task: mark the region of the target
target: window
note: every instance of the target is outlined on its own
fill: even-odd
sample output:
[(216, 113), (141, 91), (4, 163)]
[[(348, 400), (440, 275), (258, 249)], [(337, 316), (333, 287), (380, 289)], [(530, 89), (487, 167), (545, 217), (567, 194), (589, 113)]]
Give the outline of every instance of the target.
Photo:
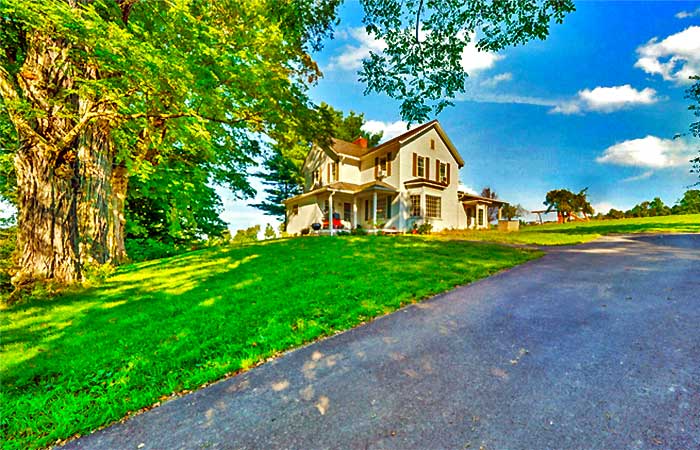
[(299, 212), (299, 206), (300, 205), (296, 204), (292, 206), (292, 215), (297, 215)]
[(412, 217), (417, 217), (421, 216), (421, 196), (419, 195), (411, 195), (410, 198), (410, 212)]
[(387, 196), (386, 199), (386, 219), (390, 219), (391, 217), (392, 202), (392, 198), (391, 196)]
[(322, 184), (322, 172), (321, 168), (319, 168), (313, 172), (312, 177), (312, 185), (321, 184)]
[(324, 220), (328, 220), (329, 208), (329, 202), (328, 200), (324, 200), (323, 203), (323, 218)]
[(441, 218), (441, 197), (426, 195), (426, 216), (430, 218)]
[(380, 173), (384, 173), (386, 176), (387, 172), (387, 158), (385, 157), (381, 158), (380, 159), (380, 166), (379, 164)]
[(422, 178), (425, 177), (425, 158), (421, 156), (417, 156), (417, 176)]
[(431, 139), (430, 142), (430, 149), (433, 150), (435, 149), (435, 143), (434, 139)]
[(387, 204), (386, 200), (388, 200), (384, 197), (378, 197), (377, 200), (377, 208), (376, 215), (377, 219), (384, 218), (388, 217), (387, 216), (386, 204)]
[(484, 222), (484, 210), (481, 208), (479, 208), (478, 211), (478, 224), (479, 226), (483, 226)]
[(439, 177), (438, 181), (442, 183), (447, 183), (447, 164), (445, 163), (440, 162), (439, 165)]
[(338, 163), (334, 162), (330, 162), (332, 163), (329, 163), (328, 174), (328, 181), (329, 183), (333, 182), (338, 181), (338, 171), (339, 167)]
[(369, 221), (370, 219), (370, 204), (369, 200), (365, 200), (365, 221)]
[(350, 222), (351, 221), (352, 211), (352, 207), (351, 203), (344, 203), (343, 206), (343, 220)]

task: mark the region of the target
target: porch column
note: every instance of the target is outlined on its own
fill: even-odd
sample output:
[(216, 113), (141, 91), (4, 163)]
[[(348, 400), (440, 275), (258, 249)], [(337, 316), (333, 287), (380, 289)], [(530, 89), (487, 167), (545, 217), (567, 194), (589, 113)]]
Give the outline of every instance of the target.
[(334, 232), (333, 225), (333, 196), (334, 192), (332, 190), (329, 197), (329, 229), (330, 235), (334, 235), (333, 230)]
[(358, 211), (357, 202), (357, 198), (355, 197), (353, 197), (353, 219), (352, 226), (355, 228), (357, 228), (357, 209)]
[(373, 216), (372, 214), (373, 220), (372, 218), (374, 226), (376, 229), (377, 217), (377, 194), (376, 189), (373, 193)]

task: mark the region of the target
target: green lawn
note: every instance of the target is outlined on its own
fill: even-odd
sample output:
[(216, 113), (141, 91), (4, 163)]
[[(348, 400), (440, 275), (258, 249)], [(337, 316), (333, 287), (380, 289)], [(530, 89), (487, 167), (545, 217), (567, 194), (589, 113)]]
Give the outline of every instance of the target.
[(573, 222), (565, 224), (547, 224), (522, 227), (520, 231), (507, 233), (494, 230), (476, 231), (458, 230), (437, 234), (437, 238), (460, 239), (515, 244), (552, 245), (559, 245), (576, 244), (591, 241), (603, 235), (614, 234), (677, 232), (700, 232), (700, 214), (682, 215), (614, 220), (594, 220), (587, 222)]
[(0, 326), (1, 430), (4, 447), (19, 449), (45, 447), (61, 439), (90, 432), (175, 393), (193, 389), (231, 373), (248, 368), (279, 352), (350, 327), (416, 301), (539, 256), (538, 252), (460, 241), (443, 241), (412, 236), (400, 237), (377, 237), (307, 238), (268, 242), (242, 247), (208, 249), (170, 258), (123, 267), (103, 285), (45, 301), (36, 301), (3, 308)]

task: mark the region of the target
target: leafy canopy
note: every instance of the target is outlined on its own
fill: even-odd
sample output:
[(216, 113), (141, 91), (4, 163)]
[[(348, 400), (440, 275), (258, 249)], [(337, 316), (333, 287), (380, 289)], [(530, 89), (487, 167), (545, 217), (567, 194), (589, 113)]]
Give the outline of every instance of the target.
[(381, 53), (373, 52), (363, 64), (359, 79), (366, 83), (366, 93), (372, 92), (385, 93), (390, 97), (401, 101), (400, 114), (408, 122), (423, 122), (433, 113), (437, 114), (450, 104), (457, 94), (464, 92), (467, 75), (461, 63), (466, 46), (475, 44), (479, 51), (497, 52), (509, 46), (521, 45), (533, 39), (544, 39), (548, 36), (550, 22), (561, 23), (566, 14), (575, 10), (572, 0), (514, 0), (504, 1), (482, 0), (361, 0), (365, 13), (364, 22), (369, 35), (387, 45)]
[(548, 206), (547, 213), (555, 210), (564, 217), (569, 217), (581, 213), (588, 215), (595, 213), (587, 198), (587, 187), (577, 194), (565, 189), (552, 190), (547, 193), (544, 205)]

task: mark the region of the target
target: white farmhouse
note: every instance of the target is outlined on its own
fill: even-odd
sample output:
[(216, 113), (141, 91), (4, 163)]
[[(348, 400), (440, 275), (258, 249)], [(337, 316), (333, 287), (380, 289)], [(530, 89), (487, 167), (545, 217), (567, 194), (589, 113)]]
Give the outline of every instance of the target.
[(337, 139), (332, 139), (332, 148), (313, 147), (301, 168), (305, 179), (304, 193), (285, 201), (288, 220), (287, 232), (295, 234), (314, 227), (327, 229), (331, 232), (340, 228), (356, 228), (408, 231), (416, 226), (428, 221), (436, 232), (445, 229), (488, 228), (487, 207), (492, 206), (500, 208), (503, 202), (474, 195), (459, 190), (459, 170), (465, 162), (438, 122), (434, 120), (372, 148), (367, 148), (367, 141), (361, 137), (351, 143)]

